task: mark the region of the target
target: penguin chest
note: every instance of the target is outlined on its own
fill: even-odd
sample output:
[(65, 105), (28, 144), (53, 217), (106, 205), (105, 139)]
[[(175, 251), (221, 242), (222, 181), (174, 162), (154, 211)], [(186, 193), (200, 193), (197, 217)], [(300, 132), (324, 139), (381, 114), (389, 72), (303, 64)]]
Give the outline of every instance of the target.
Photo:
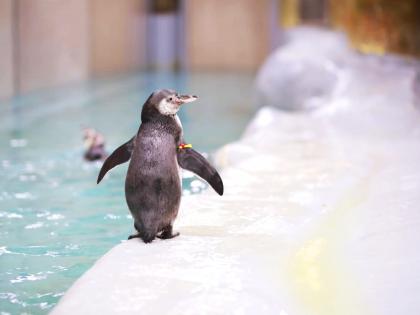
[(160, 213), (173, 213), (175, 216), (178, 210), (181, 196), (181, 179), (175, 149), (169, 150), (159, 149), (153, 146), (149, 150), (140, 152), (135, 152), (132, 157), (129, 166), (126, 179), (126, 197), (129, 208), (132, 212), (145, 211), (157, 211)]

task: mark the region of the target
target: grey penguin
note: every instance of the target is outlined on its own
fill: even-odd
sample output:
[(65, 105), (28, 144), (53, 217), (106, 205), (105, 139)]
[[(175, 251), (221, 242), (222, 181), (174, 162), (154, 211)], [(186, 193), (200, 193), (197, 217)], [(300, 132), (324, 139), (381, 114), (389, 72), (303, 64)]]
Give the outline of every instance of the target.
[(90, 161), (104, 160), (108, 156), (105, 147), (105, 139), (103, 135), (95, 129), (86, 127), (83, 130), (84, 145), (86, 150), (84, 154), (85, 160)]
[(128, 239), (139, 237), (146, 243), (152, 242), (156, 237), (163, 239), (170, 239), (180, 234), (173, 232), (173, 223), (177, 216), (180, 204), (182, 190), (181, 186), (180, 167), (196, 174), (208, 182), (219, 195), (223, 195), (224, 188), (222, 180), (216, 169), (199, 153), (184, 143), (182, 126), (177, 113), (182, 105), (197, 100), (198, 96), (190, 95), (180, 95), (173, 90), (163, 89), (152, 93), (144, 104), (141, 113), (141, 123), (136, 135), (115, 150), (105, 161), (99, 173), (97, 181), (98, 184), (109, 170), (118, 165), (130, 160), (125, 183), (125, 194), (127, 204), (134, 220), (134, 224), (137, 234), (130, 235)]

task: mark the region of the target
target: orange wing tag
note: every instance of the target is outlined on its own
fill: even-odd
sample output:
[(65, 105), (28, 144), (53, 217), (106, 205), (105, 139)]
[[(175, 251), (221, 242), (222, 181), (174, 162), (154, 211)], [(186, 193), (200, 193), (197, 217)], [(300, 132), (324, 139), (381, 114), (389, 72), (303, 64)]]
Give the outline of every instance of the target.
[(180, 150), (187, 148), (192, 148), (192, 144), (187, 144), (181, 143), (178, 147), (179, 151)]

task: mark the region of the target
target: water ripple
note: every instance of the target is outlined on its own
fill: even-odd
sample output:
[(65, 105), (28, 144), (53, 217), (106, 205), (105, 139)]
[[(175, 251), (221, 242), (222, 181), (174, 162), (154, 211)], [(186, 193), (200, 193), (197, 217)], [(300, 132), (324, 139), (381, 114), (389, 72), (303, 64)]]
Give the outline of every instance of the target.
[(44, 274), (39, 274), (37, 275), (31, 274), (24, 276), (19, 276), (14, 279), (10, 280), (11, 283), (19, 283), (25, 281), (34, 281), (44, 279), (45, 279), (48, 277)]
[(20, 214), (12, 212), (0, 212), (0, 217), (4, 217), (10, 219), (15, 219), (17, 218), (20, 219), (24, 217)]

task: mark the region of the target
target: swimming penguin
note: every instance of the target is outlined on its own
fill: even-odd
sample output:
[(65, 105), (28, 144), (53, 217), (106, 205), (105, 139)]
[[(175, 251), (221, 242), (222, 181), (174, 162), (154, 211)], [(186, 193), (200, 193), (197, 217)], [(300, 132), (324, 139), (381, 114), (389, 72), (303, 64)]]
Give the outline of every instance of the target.
[(103, 135), (94, 129), (92, 128), (84, 127), (83, 132), (84, 144), (86, 151), (83, 157), (88, 161), (104, 160), (107, 156), (107, 153), (105, 149), (105, 139)]
[(107, 158), (102, 167), (98, 176), (97, 183), (99, 183), (107, 172), (115, 166), (130, 160), (125, 183), (125, 192), (127, 204), (134, 219), (134, 226), (138, 233), (130, 236), (128, 239), (139, 237), (146, 243), (152, 242), (157, 237), (163, 239), (169, 239), (180, 235), (173, 232), (173, 223), (178, 213), (182, 191), (181, 186), (180, 167), (196, 174), (208, 182), (219, 195), (223, 195), (223, 182), (215, 168), (210, 165), (208, 161), (188, 144), (184, 144), (182, 127), (177, 113), (181, 105), (197, 100), (197, 96), (191, 95), (179, 95), (174, 90), (162, 89), (152, 93), (143, 106), (141, 114), (141, 124), (136, 135), (118, 148)]

